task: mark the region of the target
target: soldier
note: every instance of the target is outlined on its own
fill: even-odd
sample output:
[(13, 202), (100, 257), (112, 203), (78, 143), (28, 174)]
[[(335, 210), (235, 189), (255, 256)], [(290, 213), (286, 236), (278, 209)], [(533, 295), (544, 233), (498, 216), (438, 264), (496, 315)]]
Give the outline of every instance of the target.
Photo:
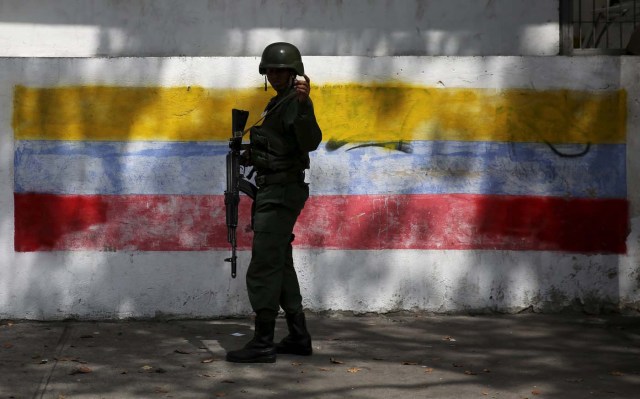
[[(294, 225), (309, 195), (309, 188), (304, 179), (304, 171), (310, 167), (309, 153), (317, 148), (323, 136), (315, 118), (312, 101), (309, 97), (310, 79), (305, 74), (300, 52), (293, 44), (278, 42), (269, 45), (264, 49), (259, 67), (259, 73), (265, 76), (277, 94), (268, 104), (265, 110), (266, 116), (262, 124), (250, 129), (250, 150), (246, 155), (247, 161), (256, 171), (257, 194), (254, 202), (252, 258), (246, 276), (247, 289), (251, 305), (255, 313), (255, 330), (253, 339), (241, 349), (227, 352), (227, 361), (245, 363), (275, 363), (277, 354), (312, 355), (311, 337), (307, 330), (298, 280), (293, 263), (292, 253), (293, 231)], [(279, 344), (274, 344), (275, 321), (280, 307), (284, 310), (289, 333)], [(304, 80), (295, 79), (299, 74)]]

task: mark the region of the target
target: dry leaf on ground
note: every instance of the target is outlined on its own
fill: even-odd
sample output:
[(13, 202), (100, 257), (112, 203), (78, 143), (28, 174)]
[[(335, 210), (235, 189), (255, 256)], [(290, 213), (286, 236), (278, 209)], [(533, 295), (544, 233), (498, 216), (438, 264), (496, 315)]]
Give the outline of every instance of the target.
[(54, 357), (54, 360), (61, 362), (75, 362), (83, 364), (85, 364), (88, 362), (79, 359), (77, 358), (64, 357), (58, 358), (59, 357)]
[(86, 366), (80, 366), (75, 368), (68, 374), (72, 375), (79, 374), (85, 374), (92, 373), (93, 370), (90, 368)]
[(362, 370), (361, 368), (353, 367), (354, 368), (349, 368), (347, 371), (350, 373), (356, 373)]

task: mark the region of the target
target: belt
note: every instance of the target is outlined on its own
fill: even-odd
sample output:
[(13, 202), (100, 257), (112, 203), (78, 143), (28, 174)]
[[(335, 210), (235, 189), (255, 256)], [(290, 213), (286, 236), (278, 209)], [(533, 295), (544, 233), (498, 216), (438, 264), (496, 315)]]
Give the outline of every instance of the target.
[(299, 182), (304, 182), (305, 175), (304, 171), (296, 171), (294, 172), (279, 172), (275, 173), (265, 174), (258, 175), (255, 179), (256, 184), (259, 186), (264, 186), (272, 184), (281, 184)]

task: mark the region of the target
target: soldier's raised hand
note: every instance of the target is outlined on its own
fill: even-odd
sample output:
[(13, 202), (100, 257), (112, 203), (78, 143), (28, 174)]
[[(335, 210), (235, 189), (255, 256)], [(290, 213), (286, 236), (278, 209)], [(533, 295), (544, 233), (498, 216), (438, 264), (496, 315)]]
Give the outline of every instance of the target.
[(302, 74), (304, 80), (300, 80), (296, 79), (294, 83), (295, 88), (297, 93), (297, 100), (300, 102), (305, 102), (309, 98), (310, 88), (310, 79), (306, 74)]

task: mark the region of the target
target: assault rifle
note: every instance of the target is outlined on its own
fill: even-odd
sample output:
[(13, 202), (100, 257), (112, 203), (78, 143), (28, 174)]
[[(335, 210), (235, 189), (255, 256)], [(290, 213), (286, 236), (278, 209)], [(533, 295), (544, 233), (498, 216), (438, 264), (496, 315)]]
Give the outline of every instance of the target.
[(231, 263), (231, 275), (235, 279), (237, 261), (236, 250), (237, 242), (236, 231), (238, 223), (238, 209), (241, 191), (254, 200), (258, 189), (249, 181), (244, 169), (241, 172), (241, 163), (242, 151), (247, 149), (247, 145), (242, 143), (242, 139), (245, 133), (244, 129), (249, 115), (248, 111), (236, 109), (232, 109), (232, 136), (229, 141), (229, 151), (226, 157), (226, 171), (227, 175), (226, 188), (224, 195), (226, 211), (226, 222), (228, 233), (228, 241), (231, 245), (231, 257), (224, 260)]

